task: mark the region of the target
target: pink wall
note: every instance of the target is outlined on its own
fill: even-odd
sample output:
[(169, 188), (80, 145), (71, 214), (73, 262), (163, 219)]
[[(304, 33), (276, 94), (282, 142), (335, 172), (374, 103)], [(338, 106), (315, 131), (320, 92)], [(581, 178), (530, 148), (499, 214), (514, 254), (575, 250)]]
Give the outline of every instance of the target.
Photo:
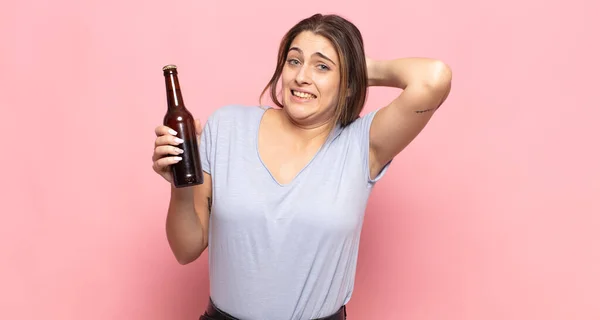
[[(166, 107), (161, 67), (169, 63), (178, 64), (186, 103), (200, 120), (221, 105), (232, 103), (254, 104), (271, 73), (280, 37), (296, 21), (315, 12), (337, 12), (351, 18), (363, 31), (369, 56), (376, 58), (423, 55), (446, 60), (454, 70), (453, 93), (420, 137), (397, 159), (388, 175), (376, 188), (366, 218), (355, 294), (349, 306), (350, 318), (479, 320), (512, 319), (600, 319), (600, 174), (598, 85), (599, 63), (597, 1), (542, 1), (408, 1), (346, 1), (204, 1), (35, 1), (4, 2), (0, 11), (2, 125), (2, 194), (0, 319), (146, 319), (196, 319), (205, 306), (207, 295), (206, 256), (186, 267), (176, 264), (165, 239), (164, 222), (170, 187), (150, 168), (155, 126), (160, 123)], [(396, 94), (396, 90), (371, 89), (367, 111), (383, 105)]]

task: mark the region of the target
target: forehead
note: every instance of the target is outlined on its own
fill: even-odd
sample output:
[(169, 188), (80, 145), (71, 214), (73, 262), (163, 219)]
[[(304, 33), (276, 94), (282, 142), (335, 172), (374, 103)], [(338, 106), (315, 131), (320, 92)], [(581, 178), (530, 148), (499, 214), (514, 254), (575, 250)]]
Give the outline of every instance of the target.
[(337, 62), (337, 52), (333, 44), (326, 38), (320, 35), (315, 34), (309, 31), (304, 31), (295, 37), (292, 42), (290, 48), (295, 47), (301, 49), (305, 56), (310, 56), (315, 53), (319, 52), (327, 56), (333, 60)]

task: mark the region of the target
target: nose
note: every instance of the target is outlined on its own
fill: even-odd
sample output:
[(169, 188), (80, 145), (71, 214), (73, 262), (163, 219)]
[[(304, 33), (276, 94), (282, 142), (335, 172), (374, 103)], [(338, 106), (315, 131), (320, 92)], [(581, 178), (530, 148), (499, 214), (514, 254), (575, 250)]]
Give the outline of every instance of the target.
[(296, 79), (297, 84), (301, 85), (304, 84), (310, 84), (311, 82), (311, 74), (309, 68), (307, 64), (304, 64), (298, 71), (296, 75)]

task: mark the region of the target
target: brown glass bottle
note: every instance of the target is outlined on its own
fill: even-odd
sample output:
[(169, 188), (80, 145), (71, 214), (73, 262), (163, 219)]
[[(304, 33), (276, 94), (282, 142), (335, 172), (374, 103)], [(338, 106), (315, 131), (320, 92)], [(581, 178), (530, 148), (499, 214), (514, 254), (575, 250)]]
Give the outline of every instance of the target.
[(178, 155), (183, 158), (178, 163), (171, 165), (174, 186), (178, 188), (192, 186), (204, 183), (200, 157), (198, 143), (193, 115), (186, 108), (184, 104), (178, 79), (177, 67), (174, 65), (168, 65), (162, 68), (165, 80), (167, 99), (167, 111), (164, 117), (163, 124), (177, 132), (177, 137), (181, 138), (184, 142), (177, 146), (184, 151), (181, 155)]

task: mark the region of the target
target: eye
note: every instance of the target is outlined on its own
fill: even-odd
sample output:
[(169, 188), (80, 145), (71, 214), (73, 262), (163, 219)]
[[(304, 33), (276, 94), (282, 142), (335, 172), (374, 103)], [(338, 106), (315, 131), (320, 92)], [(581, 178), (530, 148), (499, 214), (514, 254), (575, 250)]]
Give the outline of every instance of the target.
[(330, 70), (330, 69), (327, 65), (323, 64), (318, 64), (317, 67), (319, 70), (324, 71)]
[(299, 65), (300, 63), (300, 61), (299, 60), (294, 58), (291, 58), (287, 60), (288, 64), (293, 65)]

